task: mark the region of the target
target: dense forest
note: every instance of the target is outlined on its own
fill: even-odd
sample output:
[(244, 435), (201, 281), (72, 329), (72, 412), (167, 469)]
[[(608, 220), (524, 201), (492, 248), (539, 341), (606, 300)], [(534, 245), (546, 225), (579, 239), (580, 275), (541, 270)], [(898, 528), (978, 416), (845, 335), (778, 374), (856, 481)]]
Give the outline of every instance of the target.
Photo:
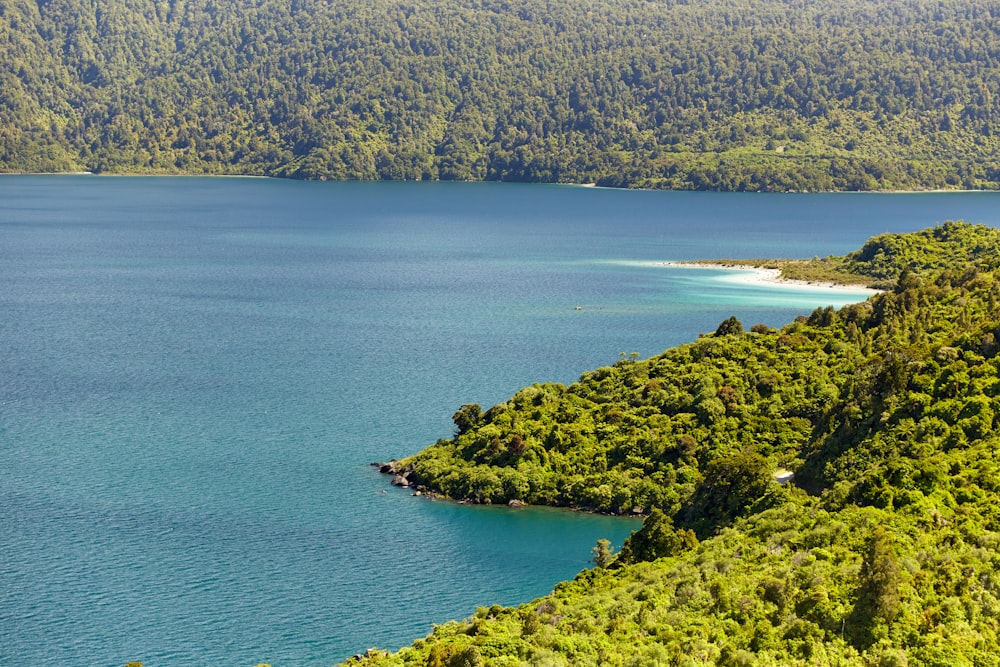
[(573, 182), (629, 187), (741, 190), (842, 190), (1000, 187), (1000, 3), (995, 0), (516, 0), (346, 0), (0, 0), (0, 167), (2, 171), (234, 174), (340, 179), (438, 179)]
[(456, 434), (390, 466), (398, 479), (423, 490), (480, 503), (523, 501), (618, 513), (643, 513), (647, 518), (616, 555), (603, 539), (594, 548), (594, 565), (547, 596), (516, 608), (484, 607), (466, 622), (449, 622), (397, 654), (374, 651), (348, 662), (372, 666), (567, 665), (810, 665), (919, 666), (1000, 665), (1000, 432), (1000, 230), (961, 223), (948, 223), (916, 234), (877, 236), (849, 256), (816, 261), (818, 272), (837, 269), (892, 284), (892, 289), (840, 310), (821, 308), (779, 329), (727, 319), (714, 332), (646, 360), (628, 356), (608, 367), (584, 373), (576, 383), (533, 385), (488, 410), (466, 404), (455, 413)]

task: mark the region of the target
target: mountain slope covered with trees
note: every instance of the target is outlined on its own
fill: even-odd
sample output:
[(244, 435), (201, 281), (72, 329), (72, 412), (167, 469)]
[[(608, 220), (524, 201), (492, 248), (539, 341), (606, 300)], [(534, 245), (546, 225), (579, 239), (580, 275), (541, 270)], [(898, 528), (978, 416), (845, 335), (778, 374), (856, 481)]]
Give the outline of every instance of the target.
[(613, 366), (592, 371), (571, 385), (535, 385), (485, 412), (469, 404), (454, 415), (458, 433), (395, 465), (398, 472), (423, 489), (480, 502), (520, 500), (617, 512), (643, 511), (648, 517), (616, 556), (601, 542), (595, 549), (595, 566), (546, 596), (517, 608), (483, 607), (468, 621), (448, 623), (396, 654), (374, 652), (361, 662), (370, 665), (1000, 665), (1000, 458), (1000, 239), (996, 230), (957, 222), (914, 234), (878, 236), (840, 262), (854, 272), (895, 278), (894, 289), (838, 311), (824, 307), (778, 330), (726, 320), (715, 332), (646, 360), (625, 358)]
[(312, 0), (0, 0), (0, 168), (6, 171), (89, 171), (107, 173), (221, 173), (343, 179), (450, 179), (591, 182), (612, 186), (745, 190), (997, 187), (1000, 183), (1000, 4), (994, 0), (816, 0), (708, 0), (692, 3), (676, 0), (455, 0), (339, 2)]

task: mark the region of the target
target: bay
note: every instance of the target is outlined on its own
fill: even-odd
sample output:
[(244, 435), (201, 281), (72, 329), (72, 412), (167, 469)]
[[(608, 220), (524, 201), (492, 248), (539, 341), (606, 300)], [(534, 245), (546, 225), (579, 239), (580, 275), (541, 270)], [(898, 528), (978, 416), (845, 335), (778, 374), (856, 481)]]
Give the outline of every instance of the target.
[(729, 271), (670, 269), (663, 262), (707, 258), (807, 257), (848, 252), (875, 233), (917, 230), (950, 219), (1000, 225), (1000, 194), (990, 193), (856, 194), (735, 194), (636, 192), (539, 185), (427, 183), (309, 183), (254, 179), (10, 176), (0, 178), (0, 650), (2, 664), (156, 665), (330, 665), (371, 646), (399, 648), (449, 619), (468, 617), (478, 605), (525, 603), (587, 566), (592, 544), (606, 536), (619, 546), (636, 521), (537, 508), (474, 507), (416, 497), (390, 486), (367, 463), (412, 453), (453, 431), (450, 417), (462, 403), (494, 404), (532, 382), (566, 382), (633, 351), (645, 357), (691, 339), (729, 317), (778, 326), (818, 306), (852, 303), (862, 295), (740, 284)]

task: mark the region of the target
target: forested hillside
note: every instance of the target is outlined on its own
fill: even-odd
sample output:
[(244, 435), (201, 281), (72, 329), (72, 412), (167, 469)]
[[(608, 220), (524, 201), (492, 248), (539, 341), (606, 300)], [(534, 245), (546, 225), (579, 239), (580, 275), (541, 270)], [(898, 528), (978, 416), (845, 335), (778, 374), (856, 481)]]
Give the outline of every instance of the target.
[(475, 179), (597, 183), (612, 186), (746, 190), (1000, 187), (1000, 4), (995, 0), (707, 0), (696, 2), (673, 0), (367, 0), (0, 0), (0, 168), (6, 171), (88, 171), (110, 173), (220, 173), (344, 179)]
[(824, 307), (778, 330), (725, 320), (715, 332), (646, 360), (624, 358), (615, 365), (586, 373), (573, 385), (534, 385), (486, 411), (468, 404), (454, 415), (458, 434), (396, 464), (396, 473), (420, 488), (478, 502), (526, 501), (616, 512), (642, 511), (648, 517), (616, 557), (603, 542), (595, 547), (595, 565), (548, 596), (515, 609), (483, 608), (469, 621), (448, 623), (396, 655), (375, 652), (364, 660), (369, 665), (1000, 665), (1000, 459), (1000, 240), (994, 229), (949, 222), (916, 235), (879, 236), (842, 261), (851, 271), (896, 278), (893, 289), (838, 311)]

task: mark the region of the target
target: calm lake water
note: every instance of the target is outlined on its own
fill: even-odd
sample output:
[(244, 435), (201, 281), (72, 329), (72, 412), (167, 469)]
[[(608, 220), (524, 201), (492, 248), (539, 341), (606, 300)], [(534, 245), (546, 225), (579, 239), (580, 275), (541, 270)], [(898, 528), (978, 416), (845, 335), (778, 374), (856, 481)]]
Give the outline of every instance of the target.
[(1000, 194), (788, 195), (634, 192), (551, 186), (480, 184), (324, 184), (248, 179), (46, 177), (0, 178), (0, 665), (220, 665), (328, 666), (371, 646), (397, 649), (430, 631), (432, 624), (469, 616), (477, 606), (528, 602), (585, 567), (598, 537), (620, 544), (637, 522), (551, 510), (474, 507), (412, 497), (372, 471), (369, 462), (409, 454), (452, 432), (451, 416), (462, 403), (494, 404), (534, 381), (572, 382), (584, 371), (615, 362), (623, 351), (649, 356), (711, 330), (728, 317), (778, 326), (818, 306), (860, 299), (827, 291), (743, 286), (726, 280), (727, 271), (668, 269), (662, 262), (701, 258), (809, 257), (849, 252), (877, 232), (917, 230), (951, 218), (1000, 226)]

